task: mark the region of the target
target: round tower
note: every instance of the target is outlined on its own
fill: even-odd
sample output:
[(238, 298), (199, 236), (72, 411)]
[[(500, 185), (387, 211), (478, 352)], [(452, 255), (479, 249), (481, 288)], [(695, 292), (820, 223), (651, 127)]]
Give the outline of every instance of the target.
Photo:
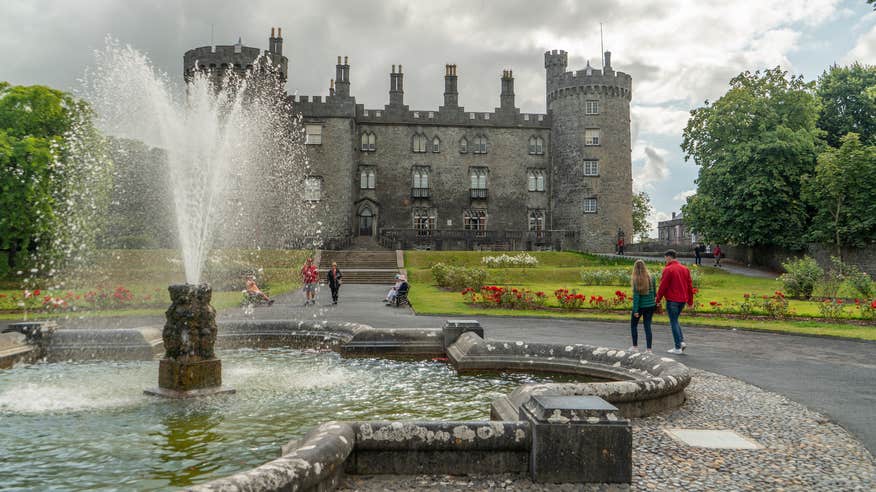
[[(196, 70), (220, 75), (231, 69), (240, 74), (256, 69), (262, 50), (252, 47), (244, 46), (240, 38), (237, 43), (233, 45), (203, 46), (187, 51), (184, 55), (184, 65), (183, 70), (184, 76), (187, 82)], [(277, 74), (285, 84), (288, 73), (288, 59), (282, 53), (283, 39), (281, 30), (272, 28), (268, 43), (269, 48), (264, 51), (264, 57), (260, 62), (265, 63), (268, 59), (277, 72)]]
[(585, 69), (574, 72), (565, 71), (567, 56), (564, 51), (550, 51), (545, 53), (547, 108), (551, 123), (552, 184), (551, 193), (552, 229), (578, 231), (580, 249), (588, 251), (613, 251), (619, 237), (623, 235), (625, 242), (632, 241), (632, 182), (630, 117), (631, 77), (627, 74), (613, 71), (609, 52), (605, 52), (605, 65), (602, 70), (593, 68), (588, 64)]

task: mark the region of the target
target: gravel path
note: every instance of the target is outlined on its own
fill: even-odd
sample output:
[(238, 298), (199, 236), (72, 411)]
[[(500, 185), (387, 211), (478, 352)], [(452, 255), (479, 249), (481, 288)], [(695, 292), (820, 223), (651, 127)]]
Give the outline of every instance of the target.
[[(694, 369), (692, 382), (687, 391), (690, 400), (679, 409), (660, 415), (634, 420), (633, 485), (538, 484), (513, 476), (457, 477), (445, 476), (348, 476), (339, 490), (353, 491), (452, 490), (585, 491), (641, 490), (738, 491), (755, 490), (858, 491), (876, 490), (876, 462), (867, 449), (846, 431), (823, 416), (780, 395), (774, 394), (729, 377)], [(707, 449), (691, 447), (674, 439), (664, 432), (668, 428), (731, 430), (762, 445), (764, 449), (750, 450)]]

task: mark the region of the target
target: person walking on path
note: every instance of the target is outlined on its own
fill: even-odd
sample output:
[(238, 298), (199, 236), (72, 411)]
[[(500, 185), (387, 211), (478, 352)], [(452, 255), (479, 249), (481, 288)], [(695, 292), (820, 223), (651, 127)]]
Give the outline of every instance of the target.
[(341, 285), (343, 276), (338, 267), (336, 262), (332, 262), (331, 268), (327, 273), (327, 282), (331, 291), (332, 298), (332, 302), (335, 306), (338, 302), (338, 297), (339, 289)]
[(313, 263), (313, 259), (308, 257), (300, 272), (302, 279), (305, 296), (305, 306), (309, 304), (315, 304), (315, 295), (318, 278), (318, 268)]
[(617, 254), (620, 255), (624, 255), (624, 240), (623, 238), (619, 238), (617, 242)]
[(651, 327), (652, 319), (656, 306), (656, 282), (653, 276), (649, 273), (643, 260), (636, 260), (633, 269), (631, 279), (633, 294), (633, 302), (631, 320), (631, 328), (632, 346), (629, 351), (638, 352), (638, 324), (640, 317), (644, 325), (647, 352), (652, 352), (652, 332)]
[(715, 260), (715, 266), (717, 267), (721, 267), (720, 263), (721, 255), (722, 252), (720, 247), (717, 243), (714, 248), (713, 252)]
[(697, 243), (694, 248), (695, 260), (695, 264), (701, 266), (702, 264), (702, 256), (703, 248), (701, 244)]
[(662, 299), (666, 298), (666, 311), (669, 319), (675, 347), (667, 352), (674, 354), (682, 354), (686, 347), (682, 330), (678, 320), (685, 304), (693, 306), (693, 293), (692, 278), (689, 269), (677, 261), (677, 252), (670, 249), (663, 254), (666, 265), (663, 271), (659, 287), (656, 296), (656, 303), (660, 303)]

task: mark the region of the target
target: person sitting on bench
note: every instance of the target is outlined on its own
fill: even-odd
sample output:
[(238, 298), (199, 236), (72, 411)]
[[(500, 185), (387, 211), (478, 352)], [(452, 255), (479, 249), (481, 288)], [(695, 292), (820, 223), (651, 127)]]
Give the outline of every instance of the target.
[(246, 275), (246, 294), (250, 301), (258, 303), (265, 303), (269, 305), (272, 305), (274, 301), (268, 297), (265, 293), (260, 290), (256, 283), (253, 275)]
[(384, 302), (388, 304), (394, 302), (396, 296), (399, 289), (403, 282), (402, 275), (397, 273), (395, 276), (395, 284), (391, 288), (385, 297)]
[(397, 290), (396, 294), (393, 300), (393, 304), (397, 307), (405, 304), (410, 305), (408, 298), (408, 293), (410, 287), (404, 276), (402, 276), (402, 283)]

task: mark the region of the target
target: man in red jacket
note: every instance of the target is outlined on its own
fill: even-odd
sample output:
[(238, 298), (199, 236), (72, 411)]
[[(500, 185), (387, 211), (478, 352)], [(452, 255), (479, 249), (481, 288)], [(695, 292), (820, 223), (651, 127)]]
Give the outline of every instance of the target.
[(664, 297), (666, 301), (666, 311), (669, 318), (675, 347), (667, 352), (674, 354), (682, 354), (686, 347), (681, 327), (678, 320), (685, 304), (693, 306), (693, 289), (690, 271), (676, 259), (677, 255), (674, 250), (669, 250), (664, 253), (666, 266), (663, 270), (656, 298), (658, 305)]

